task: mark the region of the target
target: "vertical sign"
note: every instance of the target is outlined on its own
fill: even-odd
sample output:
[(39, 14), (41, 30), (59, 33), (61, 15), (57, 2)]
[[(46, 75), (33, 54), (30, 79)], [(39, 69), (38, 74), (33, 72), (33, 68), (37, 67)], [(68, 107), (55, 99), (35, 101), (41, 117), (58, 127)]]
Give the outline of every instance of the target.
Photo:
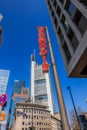
[(45, 27), (43, 26), (38, 26), (38, 39), (40, 50), (40, 54), (42, 57), (43, 63), (42, 64), (42, 68), (43, 72), (48, 72), (49, 70), (49, 66), (47, 62), (46, 57), (48, 52), (46, 48), (47, 48), (46, 42), (45, 31)]

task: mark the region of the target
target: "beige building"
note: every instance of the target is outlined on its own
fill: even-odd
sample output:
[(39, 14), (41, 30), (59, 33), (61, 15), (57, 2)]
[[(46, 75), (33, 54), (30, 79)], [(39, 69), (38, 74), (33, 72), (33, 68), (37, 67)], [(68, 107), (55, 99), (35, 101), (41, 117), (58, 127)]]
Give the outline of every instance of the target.
[(35, 127), (35, 130), (61, 130), (61, 121), (56, 118), (57, 117), (51, 116), (49, 109), (48, 111), (47, 108), (49, 107), (42, 105), (34, 104), (27, 102), (23, 103), (17, 103), (17, 104), (15, 112), (15, 119), (13, 123), (12, 129), (10, 130), (29, 130), (30, 127), (33, 126)]
[(62, 130), (62, 128), (61, 121), (57, 118), (59, 117), (51, 116), (51, 130)]

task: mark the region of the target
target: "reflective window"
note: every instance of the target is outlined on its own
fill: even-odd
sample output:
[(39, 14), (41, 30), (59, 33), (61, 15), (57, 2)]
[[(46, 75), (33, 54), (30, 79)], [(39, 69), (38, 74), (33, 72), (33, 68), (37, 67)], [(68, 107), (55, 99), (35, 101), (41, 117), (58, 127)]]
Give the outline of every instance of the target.
[(68, 11), (71, 16), (73, 16), (76, 10), (76, 7), (69, 1), (67, 8)]

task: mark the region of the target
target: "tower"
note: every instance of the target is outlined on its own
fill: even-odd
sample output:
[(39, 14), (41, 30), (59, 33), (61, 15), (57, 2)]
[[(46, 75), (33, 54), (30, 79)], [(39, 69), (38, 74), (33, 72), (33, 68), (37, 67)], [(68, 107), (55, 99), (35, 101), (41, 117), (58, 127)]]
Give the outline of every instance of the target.
[(43, 65), (38, 65), (35, 60), (34, 56), (32, 54), (31, 59), (31, 98), (33, 99), (33, 103), (40, 104), (48, 106), (48, 108), (53, 116), (54, 113), (53, 102), (51, 89), (50, 76), (49, 72), (45, 73), (43, 73), (42, 66)]
[(10, 114), (9, 112), (10, 116), (9, 122), (9, 126), (10, 128), (12, 124), (14, 119), (14, 113), (15, 115), (14, 111), (15, 113), (16, 104), (19, 102), (25, 102), (28, 98), (28, 90), (29, 89), (25, 88), (25, 81), (23, 80), (19, 81), (21, 80), (15, 80), (14, 83), (14, 87), (11, 101), (10, 110)]

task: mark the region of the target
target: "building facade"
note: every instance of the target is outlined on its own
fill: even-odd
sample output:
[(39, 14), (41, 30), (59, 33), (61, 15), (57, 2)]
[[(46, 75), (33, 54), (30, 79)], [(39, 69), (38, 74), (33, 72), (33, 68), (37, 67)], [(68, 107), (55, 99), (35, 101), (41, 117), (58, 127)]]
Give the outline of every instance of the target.
[(78, 116), (80, 124), (81, 130), (87, 130), (87, 113), (82, 113), (82, 114)]
[(24, 87), (25, 83), (24, 81), (20, 81), (16, 80), (14, 83), (14, 89), (12, 98), (11, 102), (10, 111), (9, 115), (10, 113), (10, 117), (8, 123), (9, 121), (9, 128), (10, 128), (14, 119), (14, 113), (16, 106), (17, 103), (20, 102), (26, 102), (24, 101), (28, 99), (28, 89)]
[(4, 94), (5, 92), (6, 94), (6, 91), (8, 83), (10, 72), (11, 71), (7, 70), (0, 69), (0, 95)]
[(16, 80), (14, 81), (13, 94), (21, 94), (22, 88), (23, 87), (25, 87), (25, 81), (23, 80)]
[[(36, 130), (55, 130), (52, 128), (53, 126), (54, 128), (56, 123), (56, 127), (58, 129), (55, 129), (56, 130), (61, 130), (60, 127), (61, 125), (59, 124), (58, 126), (58, 123), (61, 123), (61, 121), (57, 120), (58, 119), (52, 116), (51, 115), (49, 110), (47, 110), (47, 106), (43, 105), (35, 104), (27, 102), (24, 103), (17, 103), (15, 115), (15, 120), (12, 127), (12, 130), (29, 130), (30, 127), (34, 126), (35, 130)], [(55, 118), (54, 121), (53, 118), (54, 118)], [(51, 121), (52, 118), (52, 122)]]
[(48, 110), (50, 110), (52, 115), (54, 114), (54, 108), (53, 101), (52, 92), (50, 78), (49, 72), (45, 73), (43, 73), (42, 69), (42, 65), (39, 65), (35, 62), (34, 57), (31, 57), (31, 99), (33, 99), (33, 103), (42, 104), (42, 105), (46, 105), (48, 106)]
[(51, 130), (62, 130), (62, 125), (61, 120), (60, 120), (54, 116), (51, 116)]
[(63, 57), (67, 72), (68, 76), (73, 77), (87, 77), (87, 1), (85, 0), (46, 0), (48, 7), (49, 11), (53, 24), (53, 25), (56, 35), (61, 52)]

